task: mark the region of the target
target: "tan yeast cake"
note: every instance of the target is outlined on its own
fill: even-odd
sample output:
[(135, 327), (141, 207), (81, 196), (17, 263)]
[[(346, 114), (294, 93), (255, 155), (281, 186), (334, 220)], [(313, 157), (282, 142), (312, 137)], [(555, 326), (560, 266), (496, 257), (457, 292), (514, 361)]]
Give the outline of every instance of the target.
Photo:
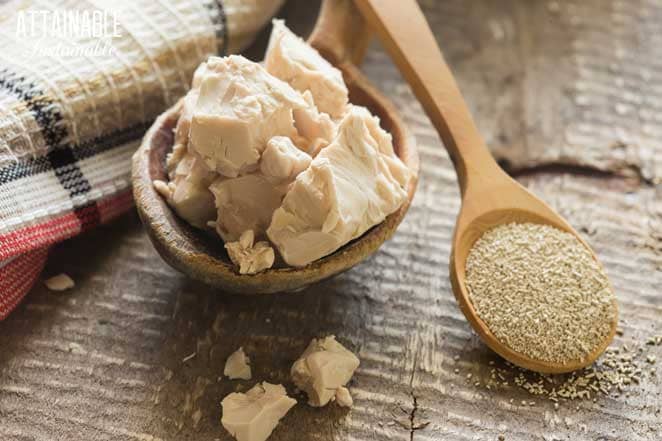
[(302, 93), (309, 90), (318, 109), (334, 118), (341, 117), (348, 102), (348, 90), (343, 80), (341, 72), (320, 56), (318, 52), (299, 37), (294, 34), (287, 28), (282, 20), (273, 20), (273, 29), (265, 58), (266, 69), (273, 75), (290, 84), (294, 88)]
[(224, 375), (231, 379), (237, 379), (250, 380), (252, 376), (249, 357), (244, 352), (242, 347), (240, 347), (227, 358), (224, 368)]
[(247, 172), (256, 170), (259, 159), (269, 139), (278, 135), (292, 137), (296, 135), (292, 112), (293, 108), (303, 108), (308, 107), (302, 96), (286, 83), (268, 73), (263, 67), (240, 56), (212, 57), (207, 61), (205, 70), (200, 73), (199, 95), (192, 117), (190, 132), (191, 147), (201, 156), (208, 167), (226, 177), (236, 177)]
[(316, 407), (324, 406), (337, 396), (341, 399), (340, 405), (348, 407), (352, 406), (352, 400), (348, 390), (344, 387), (351, 378), (354, 372), (359, 365), (359, 359), (341, 344), (332, 335), (321, 339), (313, 339), (305, 351), (293, 365), (291, 369), (291, 376), (294, 383), (308, 395), (310, 405)]
[(246, 230), (240, 237), (238, 241), (232, 242), (226, 242), (225, 247), (232, 262), (239, 267), (240, 274), (254, 274), (265, 269), (269, 268), (273, 265), (275, 257), (274, 251), (267, 241), (262, 241), (255, 243), (255, 239), (253, 230)]
[(379, 127), (378, 120), (363, 107), (351, 106), (340, 124), (337, 137), (312, 160), (310, 167), (300, 174), (286, 195), (281, 206), (275, 212), (267, 232), (269, 239), (275, 244), (284, 260), (292, 266), (302, 266), (331, 253), (385, 219), (387, 215), (395, 211), (407, 199), (406, 188), (410, 176), (409, 169), (395, 156), (390, 135)]
[(256, 385), (245, 393), (231, 393), (222, 400), (222, 416), (221, 423), (226, 430), (239, 441), (265, 441), (288, 411), (296, 404), (296, 400), (288, 397), (283, 386), (264, 382)]

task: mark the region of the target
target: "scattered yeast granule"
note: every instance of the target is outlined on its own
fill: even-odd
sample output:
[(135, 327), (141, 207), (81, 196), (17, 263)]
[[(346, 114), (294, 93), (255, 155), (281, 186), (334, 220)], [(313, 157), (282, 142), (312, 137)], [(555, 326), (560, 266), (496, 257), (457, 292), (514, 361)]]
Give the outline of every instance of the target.
[(582, 361), (601, 344), (609, 334), (617, 315), (614, 295), (606, 275), (589, 250), (574, 236), (551, 226), (529, 223), (512, 223), (499, 226), (485, 233), (473, 246), (466, 261), (466, 283), (471, 301), (478, 314), (498, 340), (516, 352), (537, 360), (564, 364), (573, 361)]
[(49, 290), (54, 291), (64, 291), (73, 288), (75, 285), (75, 283), (71, 277), (64, 273), (62, 273), (45, 280), (44, 283)]
[[(489, 374), (485, 371), (473, 376), (480, 381), (468, 380), (476, 387), (483, 387), (489, 391), (510, 390), (514, 387), (520, 388), (535, 398), (548, 400), (554, 403), (554, 409), (578, 401), (592, 401), (601, 407), (604, 403), (598, 400), (606, 395), (616, 399), (622, 395), (627, 397), (632, 389), (657, 377), (656, 355), (657, 347), (662, 348), (662, 335), (647, 338), (644, 344), (634, 341), (618, 346), (607, 348), (604, 355), (593, 364), (582, 369), (571, 373), (556, 375), (536, 373), (514, 365), (506, 361), (489, 361)], [(521, 400), (521, 406), (529, 406), (531, 401)], [(520, 400), (510, 399), (511, 404), (520, 404)], [(455, 369), (460, 376), (464, 376), (463, 370)], [(655, 413), (660, 413), (659, 408)]]

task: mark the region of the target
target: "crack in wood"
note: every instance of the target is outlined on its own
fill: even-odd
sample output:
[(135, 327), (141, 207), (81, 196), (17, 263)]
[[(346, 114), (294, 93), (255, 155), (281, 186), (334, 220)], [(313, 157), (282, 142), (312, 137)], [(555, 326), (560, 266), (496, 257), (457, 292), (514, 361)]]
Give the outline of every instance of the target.
[(419, 397), (416, 396), (412, 390), (410, 394), (412, 401), (413, 406), (411, 411), (409, 414), (409, 419), (410, 427), (409, 425), (410, 437), (410, 441), (414, 441), (415, 432), (423, 429), (427, 427), (430, 423), (430, 421), (422, 421), (418, 424), (416, 420), (417, 418), (417, 413), (419, 409), (418, 401)]
[(515, 178), (528, 177), (540, 174), (568, 174), (578, 176), (584, 176), (607, 179), (616, 179), (629, 182), (636, 181), (636, 187), (654, 187), (660, 183), (644, 176), (640, 168), (632, 164), (628, 164), (618, 170), (606, 170), (596, 167), (588, 165), (583, 165), (560, 162), (543, 162), (534, 165), (522, 167), (513, 167), (506, 161), (499, 161), (501, 166), (511, 177)]
[(415, 395), (412, 390), (410, 394), (413, 400), (413, 405), (412, 409), (410, 413), (410, 441), (414, 441), (414, 435), (415, 429), (416, 431), (414, 420), (415, 422), (416, 413), (418, 409), (418, 404), (416, 395)]
[(416, 422), (416, 415), (419, 409), (418, 402), (418, 398), (414, 391), (414, 377), (418, 366), (419, 348), (417, 348), (413, 360), (413, 364), (409, 382), (409, 394), (412, 400), (412, 406), (411, 411), (408, 412), (409, 420), (409, 425), (408, 429), (410, 433), (410, 441), (414, 441), (414, 436), (416, 431), (423, 429), (429, 425), (429, 421), (424, 421), (418, 424)]

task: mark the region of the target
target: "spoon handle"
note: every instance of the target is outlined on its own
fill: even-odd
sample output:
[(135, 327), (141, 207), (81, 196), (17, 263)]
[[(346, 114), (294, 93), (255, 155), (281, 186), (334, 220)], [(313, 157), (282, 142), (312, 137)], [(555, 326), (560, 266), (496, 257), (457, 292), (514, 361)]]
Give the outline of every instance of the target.
[(308, 42), (334, 64), (338, 64), (347, 61), (357, 65), (362, 61), (370, 41), (371, 35), (364, 19), (356, 8), (353, 0), (323, 0), (315, 26), (309, 38)]
[(480, 181), (487, 183), (490, 177), (498, 173), (503, 173), (487, 149), (460, 91), (423, 14), (415, 0), (354, 0), (356, 4), (368, 23), (378, 35), (382, 43), (409, 84), (438, 132), (455, 165), (461, 191), (464, 196), (470, 177), (472, 182)]

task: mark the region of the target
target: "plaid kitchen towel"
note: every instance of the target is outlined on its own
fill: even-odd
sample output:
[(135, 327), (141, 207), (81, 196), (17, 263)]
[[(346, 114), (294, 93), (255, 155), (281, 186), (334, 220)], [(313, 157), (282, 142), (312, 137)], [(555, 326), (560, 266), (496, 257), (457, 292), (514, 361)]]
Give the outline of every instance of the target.
[(155, 118), (188, 90), (194, 69), (210, 55), (237, 51), (245, 47), (282, 4), (282, 0), (16, 0), (0, 6), (0, 321), (16, 306), (34, 283), (43, 268), (50, 246), (112, 219), (133, 206), (130, 188), (130, 159), (145, 131)]

